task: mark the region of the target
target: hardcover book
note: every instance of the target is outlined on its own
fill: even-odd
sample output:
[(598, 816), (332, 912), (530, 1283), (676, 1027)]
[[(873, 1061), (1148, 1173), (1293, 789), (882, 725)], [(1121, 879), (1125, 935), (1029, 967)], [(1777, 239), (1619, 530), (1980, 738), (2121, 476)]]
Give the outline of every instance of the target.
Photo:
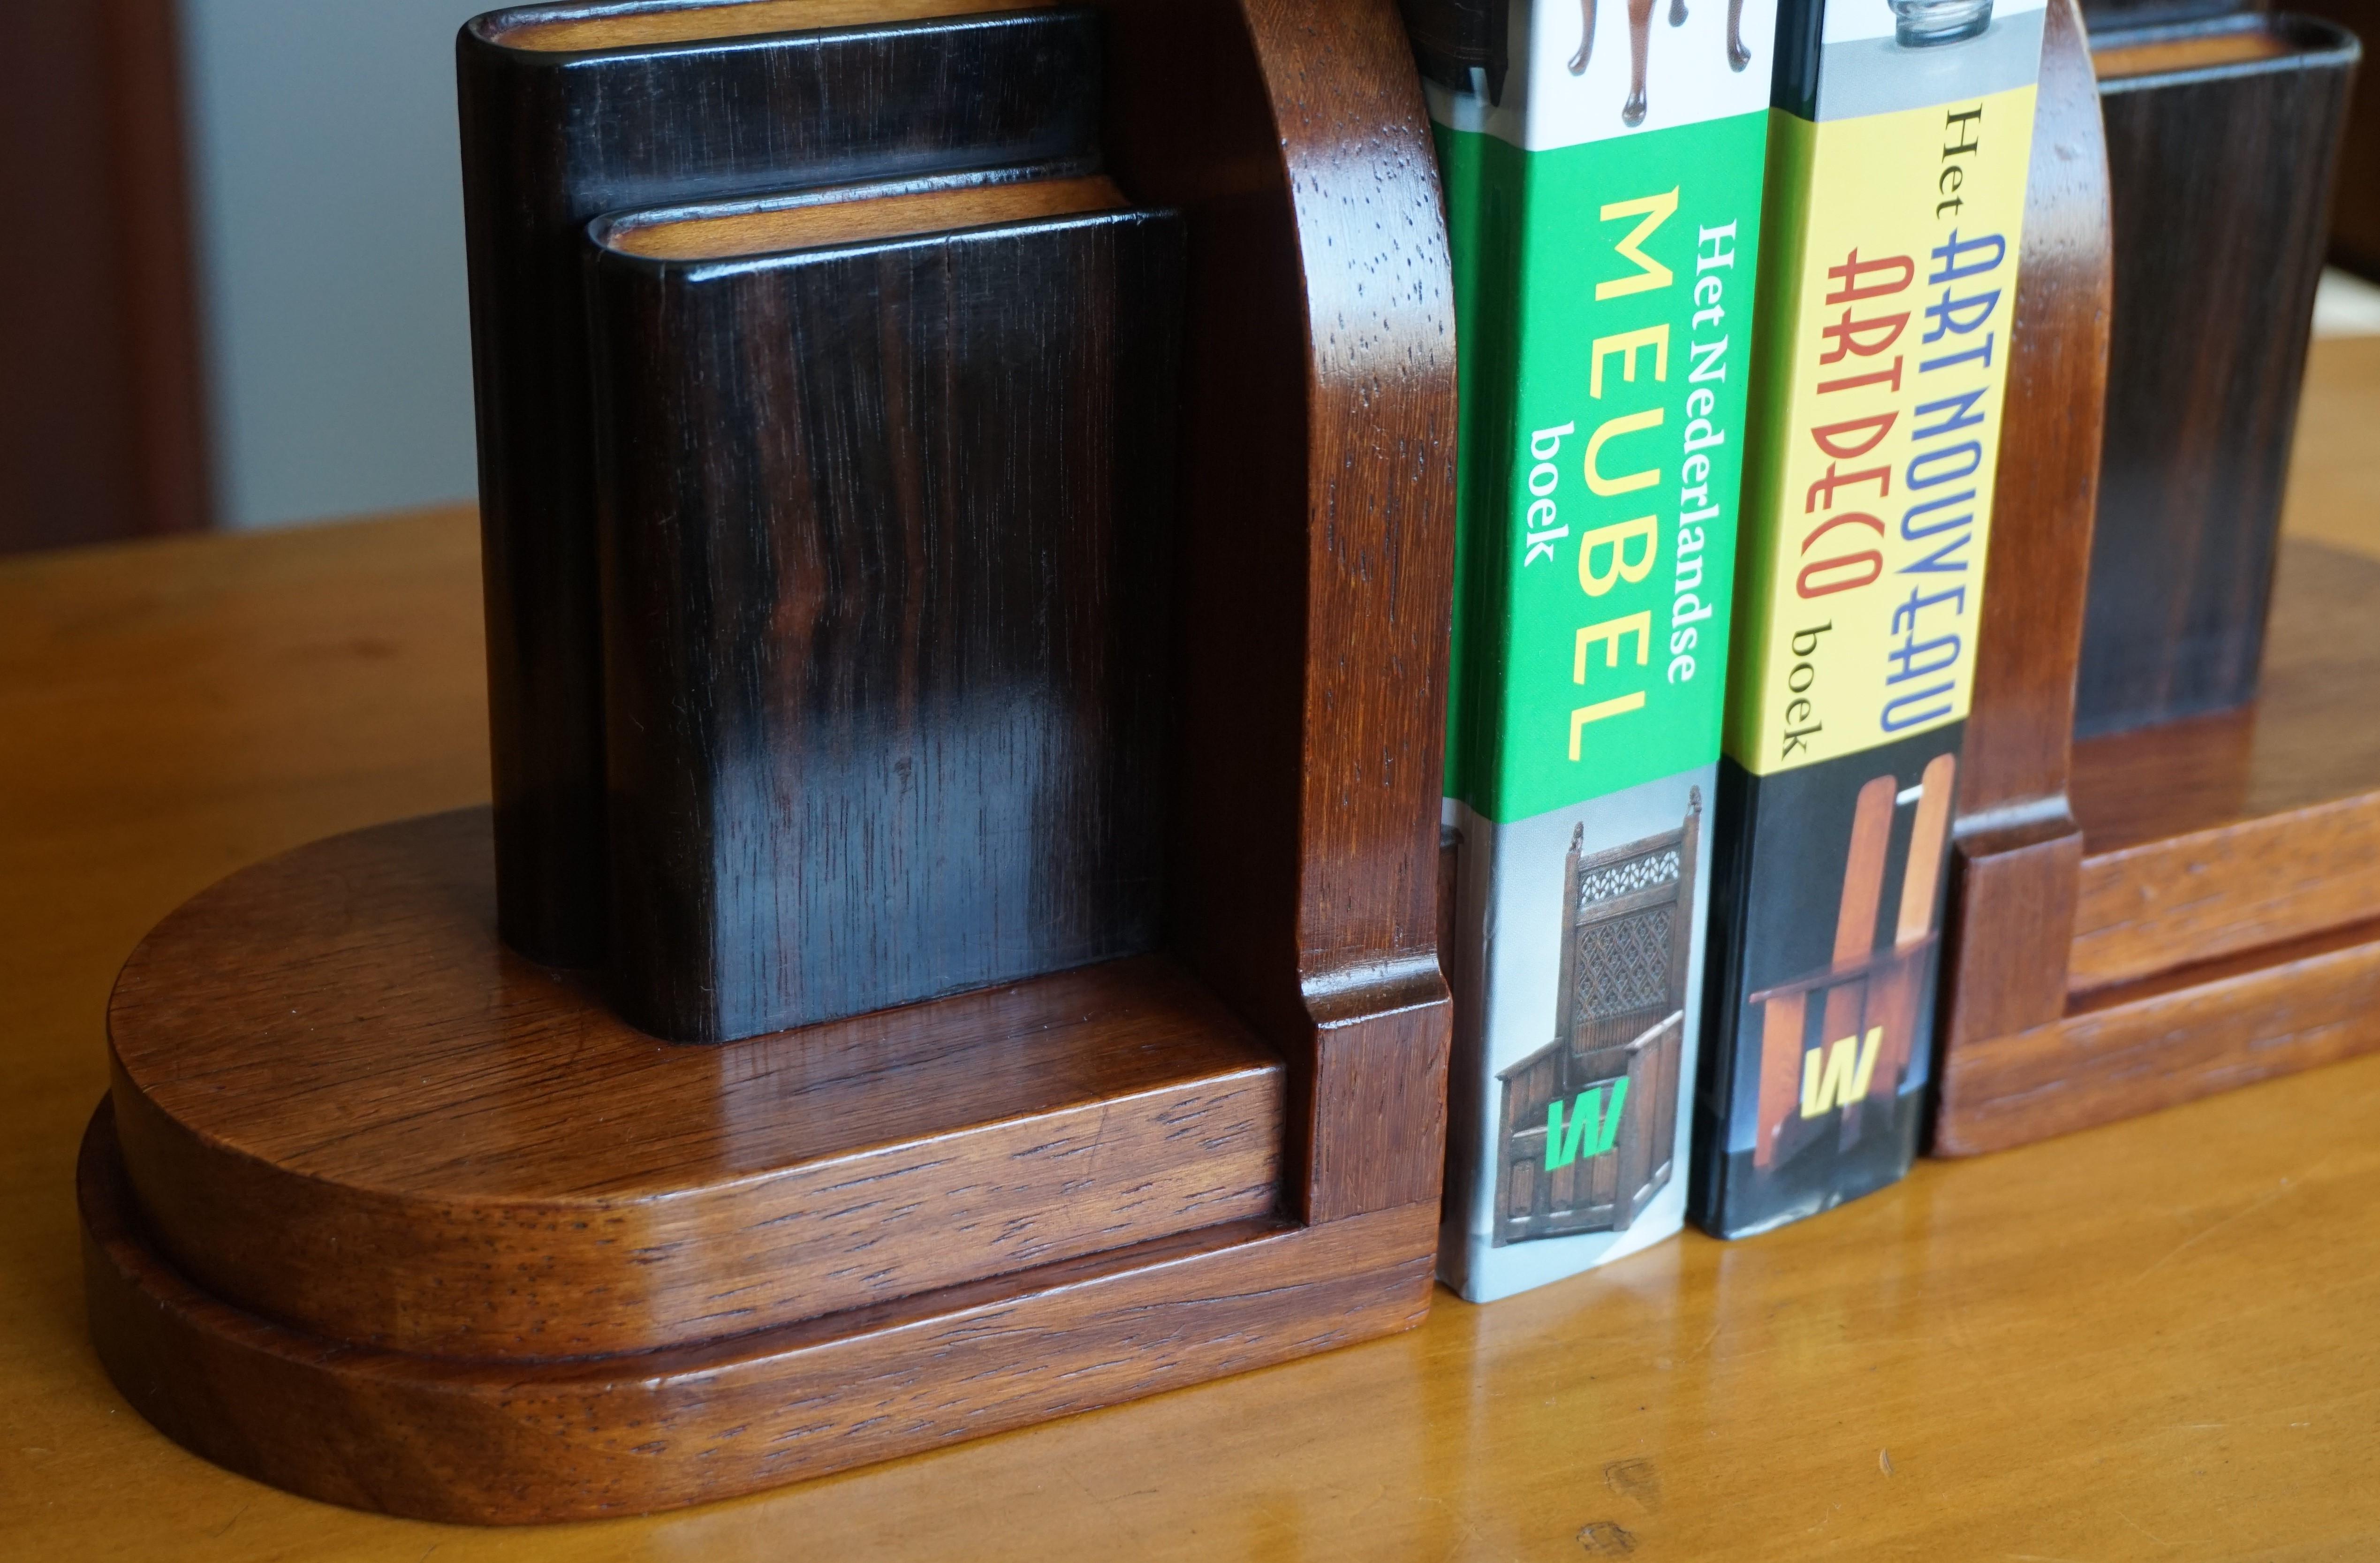
[(1448, 201), (1462, 363), (1455, 643), (1444, 821), (1454, 857), (1446, 965), (1457, 1004), (1440, 1274), (1467, 1299), (1485, 1302), (1592, 1266), (1670, 1235), (1682, 1224), (1707, 882), (1709, 810), (1719, 744), (1762, 200), (1774, 8), (1759, 0), (1674, 0), (1670, 6), (1414, 0), (1406, 11), (1427, 88)]
[(598, 214), (769, 192), (1028, 164), (1088, 174), (1097, 168), (1101, 55), (1099, 18), (1087, 10), (1010, 0), (866, 0), (824, 8), (808, 0), (636, 1), (523, 6), (474, 18), (455, 42), (480, 462), (501, 932), (514, 949), (552, 964), (595, 965), (604, 955), (603, 748), (582, 242), (585, 224)]
[(942, 177), (599, 220), (589, 236), (613, 916), (608, 973), (620, 1011), (642, 1028), (675, 1040), (729, 1040), (1146, 951), (1159, 937), (1166, 610), (1184, 236), (1173, 213), (1130, 207), (1102, 176), (997, 182)]
[(1815, 1213), (1899, 1180), (1913, 1160), (1929, 1071), (1945, 877), (1981, 602), (2043, 29), (2041, 0), (1787, 0), (1780, 20), (1746, 509), (1715, 856), (1709, 1026), (1697, 1124), (1694, 1218), (1720, 1237), (1743, 1236)]

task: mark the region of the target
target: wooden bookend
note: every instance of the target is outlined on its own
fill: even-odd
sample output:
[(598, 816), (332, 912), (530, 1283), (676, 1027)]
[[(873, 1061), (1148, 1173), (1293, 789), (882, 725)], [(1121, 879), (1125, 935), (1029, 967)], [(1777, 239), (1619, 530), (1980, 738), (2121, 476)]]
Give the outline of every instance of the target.
[(2254, 697), (2311, 309), (2323, 259), (2332, 176), (2357, 46), (2341, 30), (2312, 18), (2257, 13), (2122, 30), (2092, 18), (2108, 163), (2115, 297), (2101, 470), (2077, 695), (2076, 733), (2084, 738), (2239, 707)]
[[(2004, 450), (1970, 741), (1956, 836), (1936, 1153), (1987, 1152), (2149, 1110), (2380, 1045), (2380, 736), (2372, 715), (2380, 681), (2380, 566), (2305, 543), (2281, 548), (2259, 698), (2246, 709), (2074, 741), (2086, 597), (2116, 587), (2095, 576), (2091, 526), (2102, 482), (2100, 418), (2111, 330), (2127, 331), (2109, 231), (2108, 169), (2096, 81), (2070, 2), (2050, 9)], [(2179, 431), (2169, 459), (2277, 460), (2288, 441), (2286, 415), (2277, 432)], [(2110, 130), (2152, 104), (2138, 79), (2107, 97)], [(2170, 330), (2219, 343), (2231, 326), (2177, 308)], [(2171, 519), (2182, 531), (2238, 519), (2188, 511)], [(2278, 442), (2263, 454), (2214, 454), (2238, 438)], [(2204, 129), (2178, 124), (2161, 132), (2199, 146)], [(2284, 44), (2294, 23), (2255, 21)]]
[[(108, 1012), (113, 1075), (79, 1168), (91, 1332), (108, 1373), (144, 1416), (208, 1459), (310, 1496), (410, 1516), (487, 1523), (580, 1519), (679, 1506), (950, 1443), (1405, 1328), (1429, 1305), (1444, 1141), (1448, 998), (1437, 966), (1438, 821), (1452, 530), (1453, 344), (1446, 241), (1420, 88), (1391, 0), (1116, 0), (1066, 24), (1093, 37), (1098, 133), (980, 155), (964, 170), (799, 164), (835, 126), (802, 119), (865, 31), (742, 37), (803, 13), (759, 0), (738, 6), (611, 6), (536, 12), (546, 52), (606, 85), (586, 99), (528, 65), (516, 97), (466, 75), (466, 113), (579, 115), (571, 133), (513, 127), (545, 179), (615, 129), (676, 170), (707, 147), (784, 151), (774, 193), (605, 183), (589, 200), (671, 209), (581, 227), (589, 335), (522, 386), (480, 387), (504, 489), (489, 508), (499, 804), (322, 841), (226, 878), (166, 918), (128, 961)], [(476, 293), (480, 348), (512, 368), (562, 338), (544, 243), (564, 213), (473, 199), (528, 225), (506, 238), (475, 227), (475, 265), (522, 268)], [(532, 962), (522, 928), (610, 880), (634, 915), (600, 916), (613, 969)], [(615, 852), (542, 786), (602, 778)], [(650, 1023), (699, 1036), (839, 1016), (708, 1046), (673, 1045), (619, 1017), (615, 991)], [(969, 68), (1026, 116), (1064, 81)], [(892, 139), (931, 164), (960, 140), (928, 115)], [(506, 775), (503, 746), (548, 740), (543, 781)], [(716, 54), (733, 91), (688, 92), (686, 62)], [(1658, 1045), (1622, 1063), (1633, 1090), (1659, 1090)], [(580, 855), (565, 879), (506, 833)], [(992, 438), (1014, 446), (1004, 488), (983, 465)]]

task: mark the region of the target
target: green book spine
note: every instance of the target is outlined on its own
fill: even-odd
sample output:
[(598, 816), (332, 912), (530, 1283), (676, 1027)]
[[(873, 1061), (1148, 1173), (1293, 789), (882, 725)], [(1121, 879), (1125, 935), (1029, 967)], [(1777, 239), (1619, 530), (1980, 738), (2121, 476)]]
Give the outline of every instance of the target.
[(1754, 431), (1718, 809), (1710, 1000), (1692, 1214), (1709, 1231), (1734, 1238), (1802, 1218), (1896, 1181), (1913, 1160), (1927, 1084), (1950, 831), (1978, 630), (2043, 30), (2041, 0), (1789, 0), (1776, 97), (1751, 416)]
[(1720, 743), (1760, 232), (1774, 7), (1753, 0), (1601, 8), (1556, 0), (1497, 9), (1451, 2), (1408, 6), (1430, 91), (1451, 231), (1462, 370), (1455, 643), (1445, 816), (1458, 854), (1454, 946), (1447, 955), (1458, 1003), (1442, 1273), (1466, 1298), (1483, 1302), (1602, 1263), (1675, 1232), (1683, 1218), (1713, 790)]

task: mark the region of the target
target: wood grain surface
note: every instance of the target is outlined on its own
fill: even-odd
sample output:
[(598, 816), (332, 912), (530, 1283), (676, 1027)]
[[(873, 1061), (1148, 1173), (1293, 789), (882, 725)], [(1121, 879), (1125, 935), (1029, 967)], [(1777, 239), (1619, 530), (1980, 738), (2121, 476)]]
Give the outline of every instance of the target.
[[(506, 1521), (665, 1508), (861, 1463), (1411, 1327), (1427, 1310), (1443, 1136), (1447, 994), (1437, 969), (1435, 839), (1452, 515), (1451, 289), (1426, 115), (1388, 0), (1342, 0), (1296, 12), (1157, 0), (1123, 7), (1115, 32), (1121, 123), (1153, 124), (1133, 84), (1237, 82), (1234, 111), (1123, 135), (1118, 186), (1182, 196), (1195, 314), (1211, 325), (1288, 324), (1187, 375), (1192, 554), (1242, 572), (1258, 551), (1295, 562), (1260, 592), (1187, 597), (1179, 656), (1193, 690), (1269, 693), (1283, 747), (1257, 748), (1239, 794), (1206, 795), (1196, 743), (1171, 776), (1191, 818), (1233, 826), (1252, 850), (1171, 854), (1197, 915), (1172, 916), (1166, 949), (1219, 1003), (1160, 994), (1142, 965), (1030, 983), (948, 1019), (933, 1008), (869, 1023), (929, 1046), (869, 1060), (846, 1095), (761, 1091), (747, 1129), (832, 1128), (808, 1162), (715, 1155), (721, 1104), (741, 1095), (715, 1072), (672, 1114), (615, 1088), (557, 1114), (545, 1100), (560, 1084), (640, 1073), (632, 1052), (604, 1054), (586, 999), (552, 976), (515, 986), (490, 927), (516, 945), (505, 770), (498, 766), (494, 913), (436, 869), (468, 849), (457, 821), (417, 823), (308, 851), (200, 901), (168, 925), (165, 959), (130, 968), (113, 1107), (95, 1121), (83, 1181), (93, 1337), (115, 1383), (179, 1442), (300, 1493), (421, 1517)], [(745, 690), (757, 648), (740, 641), (718, 679), (668, 678), (667, 654), (707, 636), (624, 637), (613, 588), (708, 568), (635, 555), (619, 535), (624, 490), (601, 501), (613, 870), (626, 867), (642, 774), (621, 756), (718, 689)], [(955, 1034), (1002, 1052), (1017, 1035), (1090, 1053), (1119, 1030), (1139, 1084), (1025, 1099), (953, 1076)], [(1118, 435), (1113, 469), (1076, 461), (1025, 500), (1034, 517), (1133, 475), (1148, 487), (1112, 551), (1165, 550), (1172, 476), (1157, 450)], [(1110, 600), (1123, 666), (1168, 625), (1115, 578), (1060, 582), (1069, 624)], [(540, 98), (466, 29), (466, 82), (482, 113), (535, 112)], [(1110, 406), (1163, 413), (1174, 376), (1118, 345)], [(1222, 1024), (1235, 1056), (1184, 1063), (1172, 1044), (1234, 1012), (1277, 1052)], [(1263, 430), (1270, 461), (1240, 463), (1239, 419), (1290, 407), (1304, 416)], [(731, 597), (782, 586), (723, 550), (710, 584)], [(656, 756), (651, 772), (726, 770), (740, 733), (708, 751)], [(1122, 949), (1075, 950), (1074, 961), (1142, 949), (1157, 920), (1110, 908)], [(1174, 220), (1137, 210), (1019, 229), (1027, 236)], [(613, 912), (697, 895), (619, 878)], [(1119, 284), (1117, 313), (1154, 339), (1158, 309)], [(1003, 643), (987, 671), (1014, 684), (1042, 671)], [(622, 132), (586, 103), (572, 150)], [(920, 660), (977, 648), (969, 633), (915, 641)], [(1180, 247), (1150, 241), (1148, 270), (1170, 282)], [(804, 805), (831, 807), (838, 779), (805, 777)], [(1073, 648), (1045, 624), (1041, 650), (1062, 675)], [(720, 621), (771, 620), (776, 604), (735, 602)], [(1039, 904), (989, 907), (990, 924), (1029, 924)], [(1079, 289), (1007, 285), (1033, 309)], [(599, 404), (650, 377), (599, 374)], [(492, 637), (522, 631), (492, 588)], [(1096, 796), (1067, 798), (1070, 818), (1102, 828)], [(858, 872), (880, 892), (902, 875), (873, 860)], [(722, 838), (783, 829), (765, 809)], [(793, 1040), (805, 1069), (844, 1048)], [(1245, 597), (1276, 611), (1243, 637)], [(1229, 1218), (1256, 1207), (1271, 1224), (1236, 1232)], [(679, 82), (687, 102), (733, 81)], [(1160, 706), (1133, 675), (1127, 707)], [(711, 1039), (729, 1024), (654, 1030)]]
[[(2077, 744), (2072, 783), (2074, 805), (2095, 854), (2120, 853), (2146, 842), (2284, 814), (2356, 795), (2380, 782), (2380, 709), (2366, 683), (2380, 667), (2380, 626), (2369, 607), (2380, 585), (2380, 563), (2324, 542), (2303, 538), (2284, 539), (2263, 690), (2253, 710)], [(2320, 460), (2359, 460), (2358, 442), (2320, 451)], [(2316, 511), (2336, 528), (2339, 519)]]
[[(594, 965), (604, 948), (604, 745), (587, 320), (580, 248), (584, 225), (598, 213), (823, 185), (897, 179), (997, 164), (1088, 160), (1097, 151), (1099, 71), (1097, 19), (1078, 10), (978, 14), (875, 34), (858, 31), (767, 32), (674, 44), (645, 39), (588, 53), (534, 47), (539, 26), (590, 20), (578, 6), (522, 7), (467, 23), (456, 42), (466, 236), (470, 278), (493, 757), (504, 932), (517, 950), (557, 964)], [(784, 26), (783, 6), (640, 7), (672, 25)], [(625, 26), (625, 7), (607, 8), (606, 25)]]
[[(2083, 989), (2380, 915), (2380, 562), (2306, 537), (2283, 539), (2261, 696), (2252, 709), (2078, 743), (2071, 792), (2087, 842), (2070, 987)], [(2376, 340), (2336, 344), (2339, 355), (2377, 365)], [(2328, 443), (2301, 442), (2301, 467), (2335, 459)]]
[[(674, 1042), (715, 1042), (852, 1015), (1153, 950), (1163, 920), (1172, 563), (1181, 548), (1176, 485), (1184, 225), (1172, 212), (1075, 208), (856, 242), (696, 261), (590, 247), (588, 325), (594, 372), (610, 901), (603, 986), (624, 1016)], [(1095, 199), (1105, 180), (1039, 181), (1051, 194)]]
[(721, 0), (715, 4), (639, 8), (601, 4), (567, 4), (538, 7), (493, 32), (494, 39), (509, 47), (551, 52), (574, 52), (748, 36), (774, 31), (856, 27), (902, 20), (921, 20), (978, 12), (1035, 9), (1049, 5), (1051, 0)]
[(1410, 1327), (1428, 1308), (1435, 1206), (1423, 1205), (1309, 1228), (1265, 1218), (1219, 1225), (795, 1325), (672, 1350), (529, 1363), (405, 1355), (322, 1339), (234, 1309), (188, 1281), (145, 1242), (140, 1209), (119, 1169), (111, 1106), (103, 1104), (86, 1138), (77, 1174), (93, 1345), (119, 1387), (159, 1429), (229, 1468), (310, 1496), (419, 1518), (487, 1524), (580, 1520), (682, 1507), (975, 1437)]
[(1315, 1221), (1436, 1198), (1441, 1159), (1449, 1001), (1436, 963), (1437, 856), (1451, 591), (1455, 421), (1452, 285), (1427, 116), (1405, 36), (1389, 0), (1107, 0), (1110, 114), (1101, 148), (1119, 187), (1139, 203), (1180, 210), (1192, 234), (1184, 347), (1184, 550), (1177, 566), (1180, 688), (1167, 947), (1283, 1054), (1292, 1087), (1285, 1208)]
[(2068, 802), (2076, 682), (2099, 472), (2112, 280), (2105, 144), (2082, 30), (2070, 0), (2058, 0), (2047, 13), (2023, 236), (2002, 454), (1996, 488), (1985, 594), (1954, 835), (1942, 976), (1941, 1047), (1951, 1054), (1970, 1036), (1991, 1036), (2053, 1020), (2064, 1004), (2063, 953), (2070, 938), (2081, 836)]
[[(2071, 115), (2080, 42), (2062, 7), (2052, 7), (2029, 218), (2009, 437), (2020, 456), (1995, 508), (1995, 562), (1968, 749), (1978, 758), (1959, 828), (1935, 1151), (1951, 1156), (2006, 1147), (2337, 1058), (2369, 1045), (2352, 1016), (2358, 966), (2334, 931), (2380, 914), (2380, 644), (2374, 628), (2380, 566), (2306, 539), (2269, 549), (2298, 393), (2299, 309), (2311, 284), (2318, 187), (2299, 181), (2254, 241), (2274, 250), (2255, 260), (2214, 238), (2220, 264), (2191, 271), (2159, 236), (2188, 205), (2158, 194), (2184, 179), (2199, 200), (2242, 159), (2328, 155), (2318, 120), (2342, 89), (2334, 33), (2294, 18), (2269, 23), (2303, 55), (2304, 79), (2208, 76), (2223, 61), (2100, 50), (2115, 195), (2113, 257), (2095, 223), (2097, 127)], [(2312, 530), (2371, 528), (2377, 484), (2354, 454), (2372, 412), (2369, 345), (2343, 345), (2297, 436), (2295, 469), (2315, 497), (2292, 502)], [(2260, 334), (2187, 344), (2192, 382), (2162, 319), (2201, 310), (2167, 299), (2221, 285), (2248, 292), (2275, 319)], [(2256, 706), (2072, 742), (2070, 733), (2221, 704), (2251, 693), (2260, 645), (2265, 695)], [(2114, 324), (2105, 459), (2085, 406)], [(2280, 557), (2267, 634), (2263, 576), (2273, 551)], [(2088, 615), (2078, 600), (2095, 508)], [(2277, 55), (2231, 50), (2241, 69)], [(2205, 157), (2183, 145), (2212, 134)]]
[(38, 237), (0, 253), (0, 552), (205, 528), (213, 511), (191, 183), (196, 141), (186, 108), (183, 33), (187, 22), (175, 0), (81, 0), (74, 5), (14, 6), (0, 15), (0, 178), (18, 233)]
[[(0, 979), (11, 996), (0, 1152), (0, 1535), (29, 1558), (463, 1560), (962, 1557), (999, 1563), (1070, 1559), (1634, 1559), (1786, 1563), (1814, 1558), (2355, 1561), (2378, 1548), (2380, 1258), (2380, 1059), (2365, 1059), (1981, 1161), (1922, 1163), (1903, 1183), (1824, 1218), (1731, 1246), (1691, 1234), (1613, 1266), (1482, 1309), (1444, 1296), (1420, 1329), (1389, 1340), (769, 1494), (648, 1519), (500, 1533), (388, 1520), (289, 1496), (194, 1457), (154, 1431), (111, 1387), (88, 1346), (71, 1190), (77, 1142), (106, 1080), (103, 1012), (116, 967), (152, 923), (234, 867), (332, 832), (486, 797), (475, 525), (452, 515), (0, 563), (0, 716), (12, 744), (0, 782)], [(2310, 414), (2358, 383), (2380, 395), (2380, 352), (2349, 375), (2318, 345)]]
[[(2064, 973), (2057, 1000), (1994, 1007), (1993, 988), (1952, 997), (1964, 1025), (1945, 1053), (1935, 1149), (1972, 1155), (2151, 1109), (2380, 1046), (2380, 1027), (2368, 1015), (2380, 942), (2380, 561), (2304, 538), (2283, 538), (2261, 697), (2250, 709), (2082, 741), (2074, 746), (2072, 794), (2084, 848), (2066, 869), (2074, 906), (2066, 951), (2033, 950), (2022, 974)], [(2007, 854), (1969, 866), (1972, 903), (2004, 896), (1990, 911), (2021, 928), (2030, 914), (2030, 898), (1989, 878), (2018, 860)], [(2300, 441), (2300, 471), (2327, 471), (2328, 447)], [(2380, 366), (2368, 343), (2337, 345), (2349, 360)], [(2356, 505), (2378, 548), (2374, 497)]]
[(2380, 924), (2368, 922), (2238, 957), (2173, 969), (2136, 983), (2084, 994), (2060, 1021), (1969, 1046), (1943, 1076), (1937, 1142), (1946, 1154), (1970, 1155), (2007, 1148), (2148, 1112), (2380, 1048)]
[(131, 956), (110, 1004), (115, 1097), (130, 1174), (160, 1244), (206, 1287), (272, 1315), (344, 1340), (451, 1356), (544, 1358), (632, 1351), (735, 1334), (1269, 1211), (1277, 1195), (1283, 1101), (1279, 1059), (1163, 961), (1118, 963), (711, 1050), (672, 1047), (637, 1033), (586, 994), (497, 941), (487, 814), (467, 809), (332, 838), (241, 872), (178, 909)]
[(2331, 183), (2356, 55), (2352, 38), (2324, 21), (2286, 15), (2207, 23), (2235, 42), (2242, 26), (2268, 32), (2282, 47), (2212, 60), (2168, 59), (2169, 41), (2140, 56), (2118, 32), (2098, 37), (2113, 222), (2115, 279), (2106, 429), (2076, 709), (2078, 733), (2103, 734), (2240, 705), (2255, 695), (2273, 578), (2274, 551), (2313, 296), (2325, 246)]

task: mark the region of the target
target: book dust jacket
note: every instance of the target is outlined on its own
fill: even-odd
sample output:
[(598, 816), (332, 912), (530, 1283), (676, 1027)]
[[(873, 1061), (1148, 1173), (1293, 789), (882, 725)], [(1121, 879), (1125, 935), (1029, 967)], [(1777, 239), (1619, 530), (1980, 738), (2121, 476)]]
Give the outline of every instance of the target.
[(1773, 56), (1774, 0), (1640, 0), (1626, 6), (1569, 0), (1414, 0), (1407, 9), (1428, 87), (1448, 201), (1463, 363), (1455, 628), (1444, 836), (1455, 891), (1445, 961), (1457, 1002), (1441, 1275), (1477, 1302), (1570, 1275), (1672, 1235), (1683, 1222), (1716, 776), (1726, 677)]
[(2041, 0), (1786, 0), (1771, 138), (1768, 209), (1729, 709), (1717, 805), (1708, 1026), (1696, 1135), (1694, 1218), (1720, 1237), (1742, 1236), (1811, 1215), (1897, 1181), (1912, 1163), (1928, 1079), (1948, 857), (1978, 630), (2044, 20)]

